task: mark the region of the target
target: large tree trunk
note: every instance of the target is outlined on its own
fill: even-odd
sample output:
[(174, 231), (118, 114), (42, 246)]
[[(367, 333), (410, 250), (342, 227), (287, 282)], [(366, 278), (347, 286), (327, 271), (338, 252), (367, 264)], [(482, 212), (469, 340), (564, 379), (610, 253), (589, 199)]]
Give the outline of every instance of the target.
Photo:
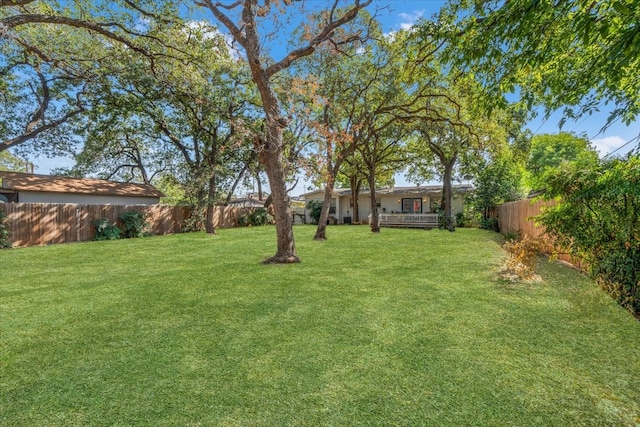
[(372, 232), (376, 233), (380, 232), (380, 227), (378, 219), (378, 212), (376, 199), (375, 186), (375, 167), (370, 167), (368, 174), (368, 181), (370, 189), (371, 215), (371, 222), (370, 226)]
[(209, 180), (209, 185), (207, 197), (207, 203), (206, 216), (205, 227), (206, 233), (211, 234), (216, 234), (216, 230), (214, 224), (215, 204), (217, 184), (216, 179), (215, 171), (210, 174)]
[(267, 263), (290, 263), (299, 262), (300, 260), (296, 253), (293, 230), (293, 218), (290, 206), (290, 201), (287, 193), (286, 184), (285, 169), (283, 164), (282, 145), (283, 128), (276, 123), (267, 120), (267, 138), (264, 156), (266, 170), (269, 181), (274, 212), (277, 237), (277, 251), (275, 255), (264, 262)]
[[(335, 185), (336, 177), (344, 160), (344, 156), (348, 154), (348, 151), (344, 151), (338, 154), (336, 161), (332, 163), (332, 151), (328, 145), (327, 154), (327, 182), (325, 188), (325, 192), (323, 204), (317, 229), (314, 240), (326, 240), (326, 228), (331, 202), (331, 198)], [(325, 107), (325, 116), (327, 111)]]
[(205, 228), (207, 234), (216, 234), (216, 230), (214, 225), (215, 205), (210, 203), (207, 207), (206, 211), (206, 215)]
[(454, 231), (454, 224), (452, 214), (452, 179), (453, 167), (455, 163), (455, 159), (449, 161), (443, 162), (444, 166), (443, 183), (443, 201), (444, 205), (445, 225), (446, 228), (451, 231)]
[(359, 194), (362, 181), (354, 176), (350, 176), (351, 199), (352, 197), (353, 221), (355, 223), (360, 223), (359, 208)]
[(259, 160), (265, 167), (271, 192), (270, 196), (274, 212), (277, 237), (277, 252), (273, 257), (266, 259), (264, 263), (293, 263), (301, 261), (296, 253), (293, 230), (293, 219), (286, 187), (286, 175), (283, 154), (283, 133), (287, 123), (287, 119), (281, 115), (281, 111), (278, 100), (273, 91), (265, 71), (260, 68), (259, 56), (257, 52), (258, 45), (252, 46), (253, 52), (249, 48), (247, 53), (254, 80), (260, 93), (266, 117), (266, 141), (258, 141)]
[(331, 183), (327, 183), (325, 190), (324, 198), (316, 232), (313, 240), (326, 240), (326, 229), (329, 213), (331, 203), (331, 199), (333, 184)]

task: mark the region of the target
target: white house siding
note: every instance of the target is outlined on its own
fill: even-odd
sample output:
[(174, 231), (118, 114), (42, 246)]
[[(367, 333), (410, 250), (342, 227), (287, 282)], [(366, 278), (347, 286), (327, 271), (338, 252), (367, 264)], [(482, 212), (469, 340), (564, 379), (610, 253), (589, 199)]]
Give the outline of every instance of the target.
[[(400, 195), (386, 195), (379, 197), (381, 204), (379, 208), (379, 213), (383, 213), (385, 208), (387, 213), (402, 213), (402, 198), (417, 198), (421, 196), (414, 194), (402, 194)], [(422, 195), (422, 213), (431, 213), (434, 203), (439, 203), (440, 199), (440, 196)], [(460, 195), (454, 195), (452, 202), (452, 211), (453, 215), (463, 211), (464, 207), (464, 196)], [(365, 217), (370, 214), (370, 204), (369, 197), (367, 196), (363, 198), (365, 199), (366, 206), (361, 205), (360, 213), (364, 212), (362, 208), (366, 209), (366, 213)]]
[[(343, 220), (343, 216), (342, 213), (348, 209), (348, 199), (344, 200), (344, 197), (341, 201), (339, 197), (332, 197), (330, 207), (335, 208), (335, 213), (330, 213), (329, 216), (335, 216), (341, 224)], [(308, 195), (305, 199), (305, 203), (311, 200), (317, 200), (323, 203), (324, 197), (324, 191), (320, 192), (316, 192)], [(305, 208), (306, 218), (306, 223), (311, 223), (313, 221), (309, 215), (309, 211)]]
[[(351, 217), (352, 221), (354, 217), (354, 209), (351, 202), (351, 195), (332, 198), (332, 207), (336, 207), (336, 214), (330, 214), (337, 218), (339, 223), (343, 223), (345, 217)], [(398, 212), (402, 210), (402, 198), (407, 197), (416, 198), (416, 195), (405, 195), (397, 196), (385, 195), (378, 198), (381, 203), (379, 213), (383, 212), (384, 207), (387, 213)], [(371, 211), (370, 204), (370, 199), (368, 195), (361, 195), (359, 198), (359, 204), (360, 220), (365, 221)], [(428, 196), (423, 196), (423, 212), (430, 212), (431, 206), (431, 198)], [(311, 194), (306, 196), (306, 200), (323, 200), (323, 194)], [(307, 221), (311, 222), (310, 218), (307, 210)], [(454, 207), (456, 206), (454, 201)]]
[(351, 197), (349, 196), (347, 197), (342, 197), (340, 205), (340, 211), (336, 210), (337, 214), (336, 216), (341, 224), (345, 217), (350, 217), (353, 222), (353, 208), (350, 203)]
[[(433, 194), (433, 188), (424, 191), (428, 191), (432, 194), (421, 194), (415, 191), (406, 193), (377, 195), (380, 205), (378, 209), (379, 213), (402, 212), (402, 198), (422, 198), (422, 213), (428, 213), (432, 212), (434, 204), (439, 202), (440, 198), (439, 194)], [(354, 212), (351, 197), (351, 193), (342, 190), (342, 196), (335, 195), (332, 199), (331, 206), (336, 208), (335, 214), (330, 214), (337, 218), (339, 223), (343, 223), (345, 217), (351, 217), (352, 221), (354, 220)], [(360, 221), (366, 221), (371, 212), (370, 199), (368, 193), (360, 196), (358, 200)], [(463, 211), (464, 207), (464, 195), (454, 193), (452, 204), (452, 209), (453, 215)], [(304, 195), (306, 201), (313, 200), (317, 200), (322, 201), (325, 193), (321, 191), (317, 191)], [(311, 222), (307, 210), (307, 221)]]
[[(380, 201), (380, 205), (378, 208), (378, 213), (398, 213), (402, 211), (402, 198), (417, 198), (421, 196), (413, 194), (407, 194), (405, 195), (388, 195), (378, 196), (378, 200)], [(367, 219), (371, 212), (370, 199), (368, 195), (360, 196), (359, 201), (360, 220), (362, 221)], [(427, 213), (431, 212), (431, 197), (427, 195), (422, 196), (422, 212)]]
[(463, 199), (464, 201), (464, 196), (460, 195), (454, 195), (452, 203), (452, 212), (454, 216), (458, 213), (463, 212), (464, 208)]
[(360, 221), (366, 221), (367, 218), (371, 211), (370, 203), (370, 199), (369, 195), (364, 196), (360, 195), (358, 199), (359, 213), (359, 217)]
[(19, 202), (24, 203), (61, 203), (84, 204), (100, 205), (104, 204), (121, 205), (135, 205), (137, 204), (144, 205), (159, 204), (159, 198), (151, 197), (108, 196), (65, 193), (34, 192), (23, 190), (19, 192)]

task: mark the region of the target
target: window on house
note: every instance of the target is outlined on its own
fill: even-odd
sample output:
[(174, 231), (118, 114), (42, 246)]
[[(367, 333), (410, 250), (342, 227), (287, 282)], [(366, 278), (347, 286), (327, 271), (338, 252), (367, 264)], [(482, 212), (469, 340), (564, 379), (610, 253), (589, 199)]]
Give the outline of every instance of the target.
[(422, 213), (422, 198), (402, 198), (402, 213), (415, 214)]

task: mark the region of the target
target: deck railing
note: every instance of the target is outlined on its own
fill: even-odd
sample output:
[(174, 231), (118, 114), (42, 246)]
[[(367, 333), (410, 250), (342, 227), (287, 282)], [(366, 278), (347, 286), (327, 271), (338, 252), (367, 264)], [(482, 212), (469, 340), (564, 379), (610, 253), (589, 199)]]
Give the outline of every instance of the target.
[(435, 213), (411, 214), (389, 214), (383, 213), (378, 216), (380, 226), (397, 227), (408, 227), (431, 228), (437, 228), (439, 225), (439, 215)]

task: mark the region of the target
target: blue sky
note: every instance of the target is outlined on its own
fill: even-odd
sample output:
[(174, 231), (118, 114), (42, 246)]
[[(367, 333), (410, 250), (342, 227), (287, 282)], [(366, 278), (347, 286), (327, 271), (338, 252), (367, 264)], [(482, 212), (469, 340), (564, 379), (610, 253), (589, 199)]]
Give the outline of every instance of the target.
[[(600, 130), (605, 125), (608, 114), (608, 110), (603, 106), (603, 112), (565, 123), (562, 130), (586, 135), (591, 140), (603, 156), (617, 149), (617, 153), (624, 153), (637, 145), (637, 141), (633, 142), (622, 148), (624, 144), (636, 138), (640, 132), (640, 127), (637, 122), (629, 126), (619, 123), (614, 124), (604, 131)], [(421, 18), (427, 18), (437, 12), (444, 2), (440, 0), (376, 0), (370, 9), (379, 7), (378, 18), (383, 26), (385, 33), (409, 28)], [(535, 134), (556, 133), (560, 131), (558, 124), (562, 118), (561, 113), (555, 113), (548, 119), (544, 119), (541, 115), (530, 121), (528, 126)], [(42, 157), (30, 159), (36, 164), (36, 173), (48, 173), (51, 169), (62, 166), (71, 166), (72, 160), (65, 158), (48, 159)], [(322, 7), (327, 2), (320, 0), (307, 0), (314, 7)], [(402, 176), (398, 175), (396, 179), (396, 185), (407, 185)], [(293, 193), (297, 194), (303, 192), (303, 186), (299, 185)]]

